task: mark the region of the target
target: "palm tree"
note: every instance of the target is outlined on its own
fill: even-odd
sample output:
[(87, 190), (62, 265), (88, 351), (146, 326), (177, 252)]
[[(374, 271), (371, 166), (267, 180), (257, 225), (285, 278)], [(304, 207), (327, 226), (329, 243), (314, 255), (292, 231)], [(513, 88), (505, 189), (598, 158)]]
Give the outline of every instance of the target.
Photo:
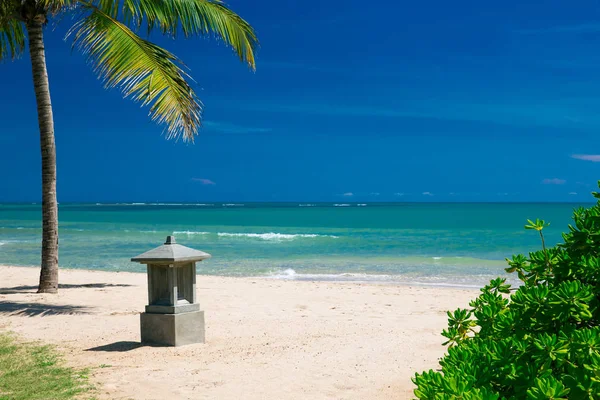
[(219, 0), (0, 0), (0, 60), (19, 58), (28, 43), (31, 62), (39, 125), (42, 162), (42, 218), (43, 222), (41, 268), (38, 293), (58, 293), (58, 206), (56, 194), (56, 154), (53, 115), (45, 57), (44, 28), (52, 20), (64, 22), (66, 14), (73, 17), (74, 22), (67, 35), (76, 47), (86, 55), (107, 88), (120, 87), (123, 95), (150, 107), (149, 114), (152, 119), (165, 126), (166, 138), (181, 137), (185, 140), (193, 140), (201, 125), (202, 104), (186, 80), (189, 76), (178, 58), (171, 53), (141, 37), (138, 33), (156, 31), (172, 37), (182, 33), (184, 37), (216, 35), (234, 49), (241, 61), (255, 69), (254, 53), (258, 43), (252, 27)]

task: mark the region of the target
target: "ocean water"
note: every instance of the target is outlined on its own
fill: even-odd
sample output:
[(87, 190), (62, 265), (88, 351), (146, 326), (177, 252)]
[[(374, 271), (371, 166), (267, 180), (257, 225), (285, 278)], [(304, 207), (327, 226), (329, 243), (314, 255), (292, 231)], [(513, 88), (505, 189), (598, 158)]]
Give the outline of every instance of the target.
[[(232, 276), (265, 276), (278, 279), (364, 281), (435, 285), (478, 286), (497, 276), (506, 276), (515, 283), (516, 278), (505, 273), (505, 258), (517, 253), (526, 253), (540, 248), (538, 233), (522, 229), (527, 219), (541, 218), (552, 223), (546, 231), (547, 244), (558, 243), (571, 220), (572, 211), (581, 204), (447, 204), (425, 203), (316, 204), (300, 203), (273, 204), (261, 203), (229, 204), (134, 204), (61, 204), (59, 212), (60, 222), (60, 266), (66, 268), (93, 269), (115, 271), (145, 271), (144, 267), (129, 261), (132, 257), (163, 243), (167, 235), (175, 235), (178, 243), (211, 253), (214, 257), (199, 264), (199, 273)], [(41, 210), (38, 204), (0, 204), (0, 264), (33, 266), (39, 265), (41, 233)]]

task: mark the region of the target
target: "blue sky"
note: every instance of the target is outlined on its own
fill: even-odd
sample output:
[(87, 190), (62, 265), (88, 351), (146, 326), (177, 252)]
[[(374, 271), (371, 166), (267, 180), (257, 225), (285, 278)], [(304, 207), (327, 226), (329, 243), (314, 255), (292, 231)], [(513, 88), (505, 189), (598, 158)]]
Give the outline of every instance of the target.
[[(162, 128), (149, 121), (146, 109), (122, 97), (117, 90), (105, 91), (82, 56), (62, 40), (69, 22), (67, 18), (55, 30), (46, 29), (48, 67), (56, 125), (59, 201), (360, 201), (586, 201), (600, 176), (600, 7), (596, 1), (578, 1), (576, 6), (562, 1), (450, 2), (425, 0), (418, 2), (383, 1), (375, 5), (355, 0), (316, 2), (258, 0), (251, 2), (232, 0), (228, 4), (254, 26), (261, 42), (255, 74), (239, 62), (229, 49), (213, 39), (169, 40), (153, 35), (153, 39), (180, 57), (191, 70), (197, 92), (205, 104), (204, 127), (194, 144), (165, 140)], [(40, 201), (39, 141), (29, 60), (27, 56), (15, 62), (0, 64), (0, 106), (2, 121), (0, 131), (0, 201)]]

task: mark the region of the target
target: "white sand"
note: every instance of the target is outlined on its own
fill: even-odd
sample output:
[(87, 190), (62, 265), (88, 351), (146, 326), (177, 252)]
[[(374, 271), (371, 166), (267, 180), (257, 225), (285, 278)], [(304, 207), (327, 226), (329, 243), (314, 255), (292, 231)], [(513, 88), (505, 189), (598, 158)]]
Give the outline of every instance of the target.
[(436, 368), (438, 359), (443, 353), (441, 330), (447, 326), (445, 311), (465, 306), (479, 292), (470, 290), (349, 283), (301, 282), (246, 278), (198, 277), (198, 298), (206, 316), (207, 343), (177, 348), (139, 347), (139, 312), (143, 310), (147, 299), (145, 274), (68, 270), (62, 270), (60, 276), (63, 287), (58, 295), (36, 295), (35, 290), (39, 272), (37, 268), (0, 267), (0, 330), (12, 330), (26, 340), (37, 340), (58, 345), (71, 365), (92, 367), (92, 378), (98, 387), (98, 397), (102, 399), (303, 399), (408, 399), (413, 397), (411, 378), (415, 372)]

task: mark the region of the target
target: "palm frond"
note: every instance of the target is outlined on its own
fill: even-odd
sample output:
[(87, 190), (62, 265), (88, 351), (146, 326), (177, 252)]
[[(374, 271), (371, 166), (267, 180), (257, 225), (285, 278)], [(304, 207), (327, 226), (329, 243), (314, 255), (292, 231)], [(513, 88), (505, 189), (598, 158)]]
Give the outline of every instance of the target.
[(39, 7), (49, 13), (53, 14), (57, 14), (62, 11), (67, 10), (71, 10), (75, 8), (78, 4), (78, 0), (37, 0)]
[(94, 4), (100, 9), (114, 18), (122, 17), (124, 22), (136, 30), (141, 28), (145, 25), (149, 32), (156, 29), (167, 35), (174, 36), (180, 31), (187, 37), (196, 35), (203, 36), (214, 35), (222, 40), (234, 50), (242, 62), (246, 62), (251, 68), (255, 70), (255, 51), (258, 46), (258, 40), (251, 25), (230, 9), (220, 0), (95, 0)]
[(26, 38), (23, 22), (16, 18), (15, 14), (17, 13), (16, 3), (11, 1), (7, 1), (5, 2), (0, 2), (0, 61), (10, 58), (11, 59), (19, 57), (22, 53), (24, 51)]
[(173, 54), (139, 37), (124, 24), (89, 3), (83, 5), (90, 11), (89, 15), (77, 22), (68, 33), (74, 37), (74, 43), (88, 58), (97, 73), (104, 81), (107, 88), (119, 87), (125, 96), (146, 105), (150, 104), (150, 117), (161, 124), (166, 124), (166, 133), (168, 138), (182, 136), (184, 140), (193, 140), (201, 124), (202, 105), (185, 79), (186, 74), (179, 65), (182, 65)]

